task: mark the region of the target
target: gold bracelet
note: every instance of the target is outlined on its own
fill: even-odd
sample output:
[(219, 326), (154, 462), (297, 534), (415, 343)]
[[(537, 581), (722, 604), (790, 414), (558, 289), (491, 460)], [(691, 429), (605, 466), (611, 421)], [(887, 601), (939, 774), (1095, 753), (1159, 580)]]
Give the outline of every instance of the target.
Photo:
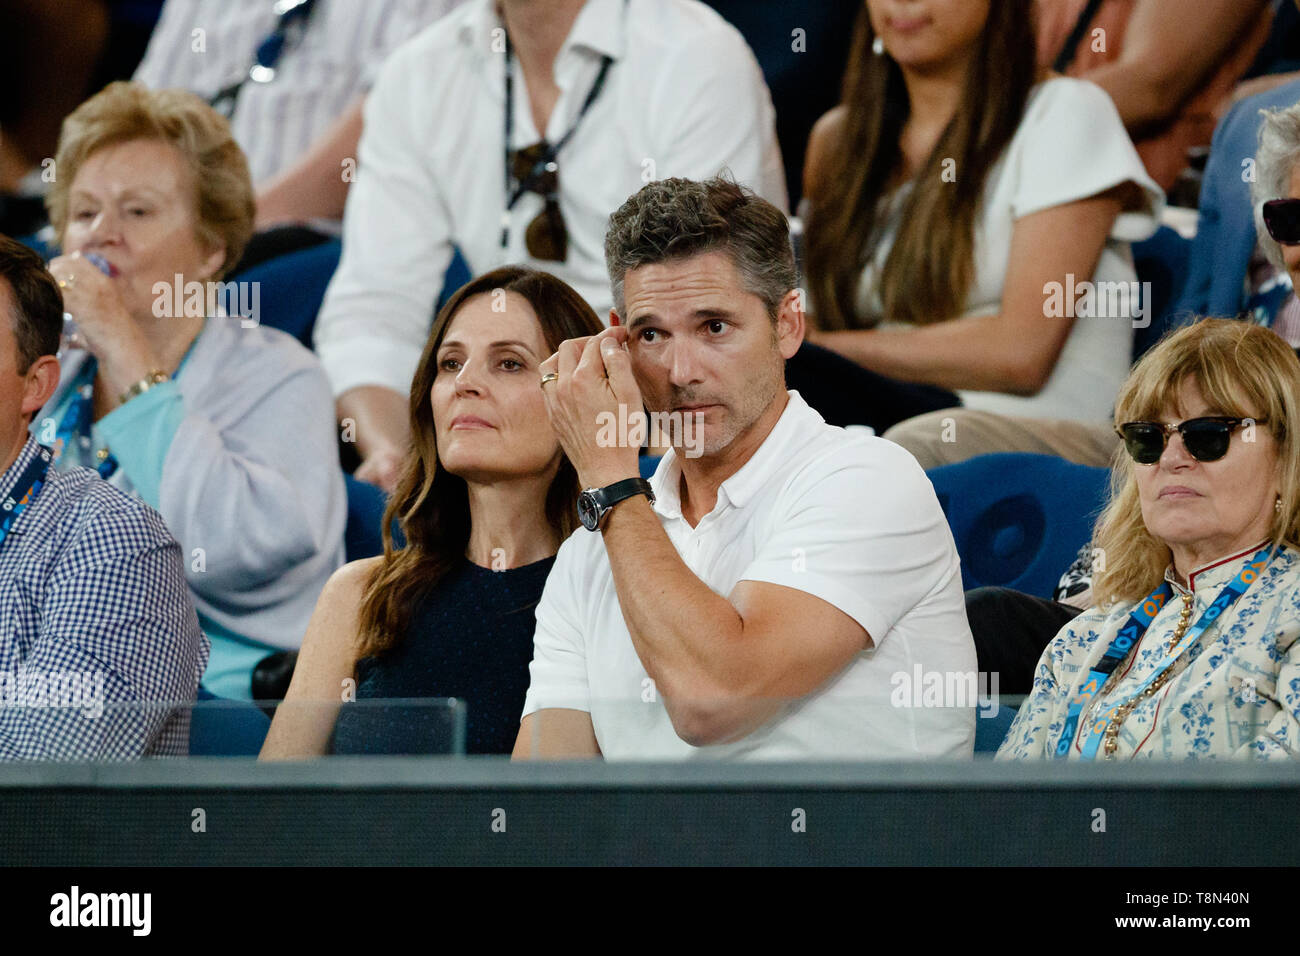
[(170, 380), (170, 376), (162, 370), (154, 369), (146, 376), (129, 387), (119, 398), (119, 404), (123, 404), (153, 387)]

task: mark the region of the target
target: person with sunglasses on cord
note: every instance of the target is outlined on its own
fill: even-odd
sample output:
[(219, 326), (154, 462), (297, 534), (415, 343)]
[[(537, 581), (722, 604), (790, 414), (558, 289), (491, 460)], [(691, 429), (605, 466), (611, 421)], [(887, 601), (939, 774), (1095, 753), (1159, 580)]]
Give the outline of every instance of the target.
[(393, 490), (408, 441), (405, 399), (454, 250), (458, 249), (475, 275), (509, 262), (547, 269), (570, 284), (603, 316), (612, 305), (601, 253), (608, 215), (647, 181), (675, 176), (705, 179), (724, 169), (784, 210), (788, 202), (772, 104), (761, 71), (739, 32), (699, 0), (470, 0), (397, 50), (383, 66), (366, 103), (357, 177), (350, 189), (344, 216), (343, 254), (316, 321), (314, 344), (335, 390), (338, 416), (355, 424), (359, 478)]
[(1114, 464), (1111, 498), (1097, 522), (1093, 544), (1104, 558), (1093, 578), (1094, 607), (1064, 626), (1043, 652), (1032, 687), (997, 755), (1002, 758), (1115, 759), (1225, 757), (1300, 757), (1300, 554), (1300, 450), (1296, 446), (1300, 412), (1300, 359), (1274, 332), (1245, 322), (1207, 318), (1166, 338), (1139, 361), (1117, 398), (1115, 421), (1126, 451)]

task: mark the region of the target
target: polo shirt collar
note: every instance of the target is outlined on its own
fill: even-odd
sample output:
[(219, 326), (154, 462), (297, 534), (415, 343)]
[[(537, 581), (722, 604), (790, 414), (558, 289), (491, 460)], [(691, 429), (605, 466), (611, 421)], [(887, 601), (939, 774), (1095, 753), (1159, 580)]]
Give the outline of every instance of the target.
[(662, 516), (668, 518), (681, 518), (680, 491), (680, 482), (681, 474), (680, 465), (674, 448), (670, 448), (662, 457), (655, 471), (649, 479), (655, 498), (653, 509)]
[[(745, 507), (778, 469), (793, 457), (811, 428), (825, 423), (821, 415), (809, 406), (797, 391), (789, 390), (787, 405), (764, 441), (745, 463), (719, 486), (718, 496), (737, 508)], [(663, 517), (681, 518), (680, 490), (681, 470), (676, 448), (669, 448), (650, 481), (656, 498), (655, 508)]]

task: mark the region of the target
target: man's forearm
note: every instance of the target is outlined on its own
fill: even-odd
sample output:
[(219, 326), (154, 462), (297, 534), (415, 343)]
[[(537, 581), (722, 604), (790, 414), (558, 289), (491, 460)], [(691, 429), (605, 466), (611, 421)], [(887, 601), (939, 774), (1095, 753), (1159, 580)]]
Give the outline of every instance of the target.
[(1082, 75), (1109, 92), (1127, 129), (1134, 138), (1152, 134), (1178, 114), (1183, 105), (1203, 87), (1235, 49), (1247, 41), (1267, 6), (1267, 0), (1203, 0), (1191, 6), (1180, 0), (1145, 0), (1137, 4), (1127, 25), (1121, 57)]
[(257, 227), (264, 228), (279, 223), (325, 219), (342, 220), (349, 184), (356, 172), (357, 149), (363, 125), (363, 107), (365, 99), (362, 95), (356, 99), (344, 114), (315, 141), (300, 160), (271, 179), (257, 194)]
[(390, 449), (404, 450), (409, 442), (409, 409), (407, 397), (392, 389), (376, 385), (366, 385), (350, 389), (337, 398), (336, 408), (339, 420), (343, 427), (344, 439), (354, 438), (361, 457), (366, 458), (378, 451)]
[(605, 519), (604, 538), (620, 606), (639, 657), (662, 696), (693, 702), (715, 701), (728, 693), (724, 674), (744, 670), (728, 659), (728, 648), (734, 648), (743, 630), (743, 621), (729, 601), (709, 588), (688, 568), (667, 535), (646, 498), (640, 496), (618, 504)]

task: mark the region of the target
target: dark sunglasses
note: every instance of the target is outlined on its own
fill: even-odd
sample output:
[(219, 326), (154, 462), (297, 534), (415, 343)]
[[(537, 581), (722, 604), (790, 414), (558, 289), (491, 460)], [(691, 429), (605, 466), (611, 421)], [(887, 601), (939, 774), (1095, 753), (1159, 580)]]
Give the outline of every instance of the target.
[(545, 206), (526, 228), (525, 243), (530, 256), (539, 260), (563, 262), (567, 260), (567, 230), (558, 201), (558, 167), (550, 153), (550, 146), (544, 141), (514, 152), (512, 158), (512, 172), (520, 190), (539, 194), (545, 201)]
[(1140, 464), (1154, 464), (1161, 458), (1169, 436), (1178, 431), (1188, 452), (1196, 461), (1209, 462), (1223, 458), (1228, 451), (1232, 432), (1243, 423), (1266, 424), (1266, 419), (1246, 419), (1214, 416), (1191, 419), (1175, 425), (1139, 421), (1122, 424), (1116, 430), (1123, 439), (1127, 451), (1134, 461)]
[(1262, 209), (1265, 225), (1270, 236), (1281, 245), (1300, 245), (1300, 199), (1287, 199), (1271, 200), (1264, 203)]

